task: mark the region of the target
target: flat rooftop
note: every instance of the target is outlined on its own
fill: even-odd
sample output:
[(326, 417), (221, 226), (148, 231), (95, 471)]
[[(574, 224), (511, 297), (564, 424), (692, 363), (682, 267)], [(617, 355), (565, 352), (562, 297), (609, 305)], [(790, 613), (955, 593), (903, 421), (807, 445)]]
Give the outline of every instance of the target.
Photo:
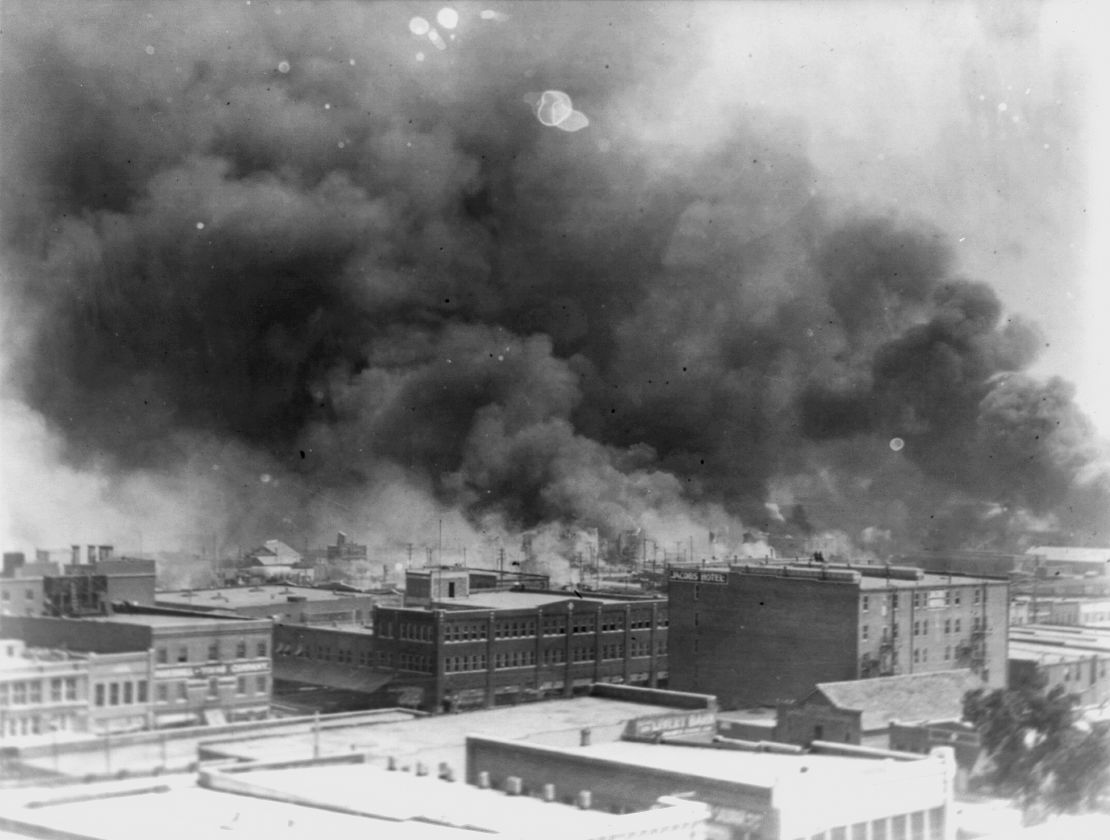
[(544, 606), (569, 601), (594, 604), (612, 604), (635, 603), (640, 599), (629, 599), (621, 596), (607, 595), (579, 590), (580, 595), (572, 591), (553, 591), (503, 590), (486, 592), (480, 591), (472, 591), (469, 597), (437, 601), (437, 605), (445, 607), (501, 610), (512, 609), (533, 609)]
[(1101, 653), (1110, 654), (1110, 628), (1104, 628), (1081, 626), (1065, 626), (1029, 624), (1009, 627), (1009, 642), (1011, 650), (1015, 644), (1035, 645), (1044, 649), (1068, 650), (1085, 653), (1089, 658), (1092, 654)]
[(209, 589), (157, 592), (155, 596), (157, 603), (181, 607), (234, 609), (238, 607), (247, 607), (289, 603), (288, 598), (293, 597), (310, 602), (341, 601), (356, 597), (367, 597), (362, 593), (338, 592), (331, 590), (280, 585), (247, 586)]
[(317, 733), (310, 727), (277, 735), (247, 735), (236, 739), (215, 737), (206, 740), (205, 746), (214, 754), (241, 760), (268, 761), (312, 756), (318, 742), (320, 755), (348, 754), (353, 751), (364, 752), (375, 764), (384, 765), (391, 756), (403, 763), (424, 761), (434, 768), (440, 761), (447, 762), (461, 775), (465, 769), (465, 742), (467, 735), (517, 739), (557, 746), (579, 746), (582, 728), (591, 728), (595, 740), (619, 737), (626, 721), (643, 716), (675, 712), (675, 707), (587, 696), (578, 698), (555, 699), (498, 708), (380, 723), (375, 725), (325, 726)]
[(752, 786), (770, 788), (786, 778), (805, 776), (808, 781), (827, 780), (840, 786), (847, 776), (861, 777), (884, 770), (884, 762), (854, 757), (819, 755), (795, 755), (681, 746), (669, 744), (650, 744), (626, 741), (613, 741), (579, 749), (582, 755), (675, 773)]
[(482, 789), (459, 782), (450, 783), (437, 778), (434, 766), (426, 777), (403, 772), (391, 772), (366, 764), (334, 764), (286, 769), (263, 769), (227, 774), (228, 778), (249, 784), (264, 796), (305, 798), (324, 807), (359, 811), (403, 824), (411, 820), (424, 820), (447, 826), (482, 831), (515, 838), (538, 837), (591, 837), (612, 834), (628, 836), (617, 827), (631, 820), (600, 811), (585, 810), (559, 803), (549, 803), (532, 796), (510, 796), (496, 790)]
[(8, 800), (0, 812), (6, 817), (52, 832), (65, 832), (69, 837), (96, 840), (145, 840), (154, 836), (166, 840), (189, 840), (243, 836), (255, 838), (281, 837), (293, 840), (315, 840), (320, 837), (388, 836), (405, 840), (448, 840), (476, 836), (455, 828), (417, 823), (399, 823), (389, 820), (201, 788), (192, 775), (131, 782), (125, 787), (118, 784), (101, 784), (78, 789), (85, 799), (65, 801), (64, 797), (74, 797), (74, 789), (42, 790), (38, 799), (38, 807), (18, 806)]
[(138, 613), (118, 613), (108, 616), (97, 616), (83, 617), (76, 620), (140, 625), (154, 628), (167, 627), (194, 628), (200, 626), (209, 626), (232, 623), (241, 624), (252, 622), (269, 621), (269, 619), (255, 618), (241, 618), (223, 615), (214, 615), (210, 617), (198, 615), (194, 616)]
[[(953, 573), (933, 573), (921, 571), (921, 578), (899, 577), (897, 570), (888, 578), (885, 573), (885, 567), (880, 565), (865, 565), (823, 564), (776, 561), (768, 564), (746, 563), (699, 567), (689, 566), (690, 571), (714, 571), (765, 577), (776, 577), (781, 574), (780, 570), (785, 567), (810, 570), (817, 573), (826, 568), (829, 572), (856, 572), (861, 576), (858, 585), (862, 590), (916, 589), (943, 587), (994, 585), (1007, 585), (1008, 579), (1000, 577), (990, 577)], [(798, 575), (796, 579), (807, 580), (820, 579)], [(903, 576), (905, 567), (892, 567), (892, 569), (901, 569)]]

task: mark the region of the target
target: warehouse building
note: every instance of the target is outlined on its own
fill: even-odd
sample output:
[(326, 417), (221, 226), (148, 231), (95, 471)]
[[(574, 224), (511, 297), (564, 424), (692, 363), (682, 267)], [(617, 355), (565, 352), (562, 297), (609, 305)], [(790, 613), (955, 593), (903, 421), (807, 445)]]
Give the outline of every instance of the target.
[(1024, 625), (1010, 628), (1009, 653), (1009, 681), (1012, 686), (1030, 685), (1043, 680), (1048, 689), (1059, 687), (1076, 696), (1077, 703), (1083, 709), (1096, 711), (1110, 717), (1110, 676), (1107, 671), (1110, 660), (1110, 628), (1078, 628), (1048, 625)]
[(806, 696), (818, 683), (968, 668), (987, 686), (1000, 687), (1006, 683), (1006, 639), (1009, 601), (1008, 582), (999, 579), (928, 574), (917, 568), (881, 566), (756, 565), (670, 570), (671, 665), (669, 685), (672, 689), (716, 694), (723, 708), (789, 703)]

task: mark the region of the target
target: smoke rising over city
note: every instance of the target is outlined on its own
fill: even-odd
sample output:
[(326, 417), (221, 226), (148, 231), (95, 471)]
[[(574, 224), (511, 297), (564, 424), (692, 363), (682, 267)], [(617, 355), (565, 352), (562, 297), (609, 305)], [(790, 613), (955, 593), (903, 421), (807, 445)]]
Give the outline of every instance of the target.
[[(318, 540), (339, 526), (375, 541), (434, 543), (437, 526), (459, 545), (518, 545), (520, 532), (605, 535), (642, 528), (664, 549), (694, 537), (698, 554), (741, 552), (744, 531), (838, 532), (860, 551), (938, 546), (1013, 547), (1027, 530), (1061, 532), (1077, 542), (1105, 542), (1110, 489), (1104, 449), (1067, 383), (1034, 367), (1048, 340), (1043, 327), (1003, 303), (1007, 262), (995, 277), (961, 254), (958, 214), (937, 210), (951, 172), (926, 191), (892, 183), (892, 201), (862, 200), (813, 148), (808, 122), (727, 82), (713, 17), (735, 4), (529, 4), (455, 4), (457, 23), (419, 32), (409, 19), (436, 14), (418, 4), (253, 4), (5, 5), (2, 110), (7, 461), (12, 540), (68, 542), (68, 528), (104, 528), (114, 540), (243, 544), (271, 536)], [(1044, 132), (1070, 130), (1067, 107), (1029, 108), (1023, 148), (1041, 150)], [(561, 91), (582, 119), (569, 128), (536, 108), (540, 91)], [(1051, 158), (1068, 181), (1082, 164)], [(1024, 189), (1011, 171), (1003, 179), (1019, 200)]]

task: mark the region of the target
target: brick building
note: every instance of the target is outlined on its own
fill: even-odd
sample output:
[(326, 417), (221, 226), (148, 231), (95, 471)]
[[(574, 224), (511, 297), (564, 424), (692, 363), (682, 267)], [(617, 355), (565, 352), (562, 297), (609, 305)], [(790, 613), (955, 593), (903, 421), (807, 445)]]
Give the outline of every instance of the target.
[(672, 663), (669, 686), (676, 690), (716, 693), (723, 708), (777, 704), (801, 699), (819, 683), (881, 676), (970, 668), (989, 686), (1006, 685), (1006, 636), (1009, 603), (1008, 582), (997, 579), (928, 574), (917, 568), (878, 566), (827, 566), (745, 565), (714, 569), (671, 569), (669, 585)]
[[(373, 670), (397, 701), (431, 710), (481, 707), (549, 696), (569, 696), (597, 681), (656, 687), (667, 679), (667, 607), (662, 598), (631, 598), (557, 591), (470, 589), (470, 574), (464, 569), (447, 569), (409, 574), (408, 591), (419, 606), (377, 607), (371, 629), (309, 628), (280, 623), (275, 628), (275, 673), (278, 678), (305, 682), (325, 680), (334, 685), (350, 685), (349, 665)], [(334, 665), (334, 680), (317, 664)]]

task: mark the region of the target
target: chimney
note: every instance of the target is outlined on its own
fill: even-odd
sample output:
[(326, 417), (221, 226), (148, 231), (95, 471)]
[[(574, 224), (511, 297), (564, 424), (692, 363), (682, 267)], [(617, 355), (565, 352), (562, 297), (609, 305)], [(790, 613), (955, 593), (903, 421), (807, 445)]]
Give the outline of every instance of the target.
[(102, 545), (97, 548), (99, 548), (99, 552), (98, 557), (99, 561), (110, 561), (113, 550), (113, 545)]
[(554, 802), (556, 799), (556, 789), (554, 784), (550, 783), (545, 783), (542, 788), (542, 799), (546, 802)]
[(71, 565), (80, 565), (81, 559), (81, 546), (75, 544), (71, 546)]
[(97, 546), (93, 545), (87, 545), (87, 550), (86, 561), (89, 565), (96, 563), (97, 551)]
[(17, 570), (23, 566), (25, 562), (25, 556), (23, 552), (4, 552), (3, 557), (2, 577), (7, 578), (14, 577)]
[(479, 771), (477, 779), (477, 786), (482, 789), (488, 789), (491, 785), (491, 779), (489, 771)]
[(592, 793), (588, 790), (581, 790), (577, 796), (576, 803), (578, 808), (584, 810), (589, 810), (592, 806)]
[(521, 777), (516, 776), (508, 776), (505, 781), (505, 793), (510, 796), (520, 796), (522, 793), (523, 786)]

